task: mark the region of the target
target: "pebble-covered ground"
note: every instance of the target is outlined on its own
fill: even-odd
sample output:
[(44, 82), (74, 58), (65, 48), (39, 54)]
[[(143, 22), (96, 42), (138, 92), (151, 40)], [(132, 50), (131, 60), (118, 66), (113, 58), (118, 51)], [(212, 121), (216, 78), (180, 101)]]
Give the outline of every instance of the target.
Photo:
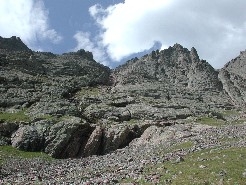
[[(41, 159), (12, 159), (2, 165), (0, 184), (75, 184), (121, 184), (126, 181), (130, 184), (140, 184), (139, 179), (150, 184), (158, 184), (162, 174), (153, 168), (153, 173), (148, 174), (144, 173), (145, 168), (152, 165), (165, 163), (167, 161), (172, 161), (179, 162), (183, 160), (187, 154), (210, 148), (215, 148), (246, 147), (246, 122), (242, 124), (230, 125), (219, 127), (209, 127), (200, 131), (198, 129), (194, 130), (190, 130), (190, 134), (176, 140), (154, 143), (146, 143), (138, 146), (134, 145), (130, 145), (124, 148), (103, 156), (92, 156), (87, 158), (77, 159), (53, 160), (49, 161)], [(192, 143), (186, 147), (185, 143)], [(131, 179), (130, 182), (126, 179)]]

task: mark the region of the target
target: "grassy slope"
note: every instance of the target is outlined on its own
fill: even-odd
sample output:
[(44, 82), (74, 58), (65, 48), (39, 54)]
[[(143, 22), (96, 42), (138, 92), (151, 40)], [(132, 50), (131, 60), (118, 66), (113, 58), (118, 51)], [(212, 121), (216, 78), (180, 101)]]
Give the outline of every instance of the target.
[(36, 158), (40, 158), (48, 160), (52, 160), (52, 158), (46, 154), (42, 152), (29, 152), (21, 151), (17, 149), (12, 147), (13, 146), (0, 146), (0, 165), (5, 162), (8, 162), (8, 159), (13, 158), (31, 159)]
[[(217, 147), (217, 148), (202, 150), (198, 152), (191, 153), (185, 156), (183, 162), (168, 161), (158, 164), (150, 166), (146, 166), (143, 173), (150, 176), (154, 174), (158, 174), (160, 176), (158, 184), (171, 184), (184, 185), (195, 184), (193, 185), (203, 184), (208, 185), (213, 184), (217, 184), (221, 185), (226, 184), (244, 185), (246, 181), (246, 147), (238, 148), (228, 147), (230, 148)], [(220, 119), (207, 117), (201, 117), (197, 119), (198, 123), (217, 127), (224, 126), (230, 124), (241, 124), (246, 122), (246, 119), (240, 119), (229, 122)], [(185, 142), (180, 144), (174, 145), (162, 153), (166, 153), (179, 150), (180, 149), (187, 149), (192, 148), (193, 144), (192, 142)], [(126, 179), (122, 182), (135, 182), (138, 184), (153, 184), (152, 180), (140, 179), (136, 180), (132, 179)], [(220, 142), (235, 142), (235, 138), (227, 138), (226, 140)], [(226, 116), (231, 116), (236, 114), (233, 112), (225, 112)]]

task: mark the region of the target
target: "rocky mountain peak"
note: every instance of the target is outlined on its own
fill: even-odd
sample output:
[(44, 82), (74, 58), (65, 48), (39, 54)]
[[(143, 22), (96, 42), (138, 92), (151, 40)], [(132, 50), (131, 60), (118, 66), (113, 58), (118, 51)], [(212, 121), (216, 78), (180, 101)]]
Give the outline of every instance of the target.
[(19, 37), (13, 36), (10, 38), (4, 38), (0, 36), (0, 50), (15, 51), (26, 51), (31, 52), (31, 51), (22, 41)]
[(176, 43), (172, 46), (174, 47), (169, 47), (171, 48), (178, 51), (181, 51), (188, 50), (181, 45), (181, 44)]
[(192, 46), (190, 53), (191, 59), (194, 61), (199, 61), (200, 60), (196, 49), (193, 47)]
[(212, 66), (204, 60), (200, 60), (196, 50), (193, 46), (190, 51), (179, 44), (175, 44), (175, 45), (167, 49), (154, 51), (150, 54), (145, 56), (139, 59), (134, 59), (128, 62), (124, 65), (117, 68), (116, 67), (115, 74), (118, 83), (126, 84), (127, 83), (142, 83), (147, 81), (156, 82), (162, 82), (169, 85), (181, 86), (195, 90), (200, 89), (216, 89), (221, 88), (221, 86), (217, 76), (219, 75)]

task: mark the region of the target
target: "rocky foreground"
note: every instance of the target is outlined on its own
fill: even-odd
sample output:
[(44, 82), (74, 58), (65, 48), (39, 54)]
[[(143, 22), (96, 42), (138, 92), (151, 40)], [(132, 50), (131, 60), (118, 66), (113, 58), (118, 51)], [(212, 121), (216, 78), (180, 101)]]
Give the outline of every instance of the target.
[[(112, 184), (127, 182), (141, 184), (145, 183), (178, 184), (175, 180), (184, 172), (171, 173), (164, 164), (185, 162), (190, 153), (215, 149), (219, 150), (245, 148), (245, 139), (246, 71), (246, 52), (241, 52), (239, 56), (226, 64), (222, 69), (216, 70), (206, 61), (200, 59), (195, 48), (187, 49), (178, 44), (161, 51), (157, 50), (140, 58), (135, 58), (113, 70), (98, 63), (93, 58), (92, 53), (83, 50), (57, 55), (47, 52), (32, 52), (18, 37), (4, 38), (0, 37), (0, 146), (10, 146), (22, 151), (44, 153), (56, 159), (50, 160), (41, 158), (25, 159), (6, 155), (2, 147), (0, 152), (1, 176), (1, 183), (8, 184)], [(231, 178), (222, 178), (217, 177), (209, 182), (225, 181)], [(239, 172), (241, 181), (244, 177), (243, 172)], [(205, 181), (198, 181), (194, 184), (201, 184)]]
[[(176, 184), (184, 184), (175, 180), (180, 174), (174, 174), (166, 167), (166, 163), (171, 161), (174, 165), (186, 162), (186, 155), (192, 153), (209, 149), (210, 152), (221, 149), (246, 147), (246, 121), (244, 124), (234, 125), (229, 125), (221, 127), (207, 126), (193, 123), (170, 126), (165, 132), (160, 132), (161, 129), (154, 126), (148, 128), (149, 133), (134, 141), (128, 146), (123, 149), (119, 149), (111, 153), (100, 156), (92, 156), (87, 158), (55, 160), (49, 161), (37, 158), (32, 160), (18, 159), (8, 159), (8, 163), (3, 165), (1, 171), (1, 182), (4, 184), (91, 184), (128, 184), (154, 184)], [(209, 184), (222, 182), (232, 184), (236, 182), (245, 182), (246, 178), (245, 171), (239, 171), (241, 181), (235, 181), (239, 179), (230, 179), (230, 174), (222, 175), (217, 175), (222, 171), (227, 171), (227, 167), (220, 167), (220, 171), (214, 171), (218, 177), (215, 181), (208, 181)], [(206, 179), (195, 180), (196, 175), (194, 175), (194, 180), (190, 184), (194, 181), (194, 184), (204, 184)], [(208, 160), (206, 154), (202, 156), (204, 160)], [(201, 165), (194, 168), (208, 168)], [(189, 170), (187, 169), (180, 169), (183, 171)], [(168, 178), (165, 176), (170, 173)]]

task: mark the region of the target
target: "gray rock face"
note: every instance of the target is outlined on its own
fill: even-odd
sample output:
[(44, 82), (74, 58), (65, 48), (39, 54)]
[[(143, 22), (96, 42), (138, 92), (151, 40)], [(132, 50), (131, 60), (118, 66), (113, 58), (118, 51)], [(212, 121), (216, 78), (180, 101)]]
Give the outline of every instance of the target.
[(21, 150), (28, 151), (44, 151), (45, 146), (45, 142), (47, 135), (48, 135), (50, 126), (54, 123), (53, 122), (48, 120), (42, 120), (31, 124), (32, 125), (20, 125), (19, 129), (17, 130), (12, 134), (11, 141), (12, 146)]
[(245, 108), (246, 102), (246, 88), (245, 84), (246, 80), (246, 51), (242, 51), (239, 56), (228, 63), (220, 70), (219, 77), (223, 85), (224, 90), (227, 92), (231, 99), (234, 104), (238, 106), (244, 106)]
[(39, 132), (38, 128), (34, 126), (25, 125), (27, 126), (20, 127), (12, 136), (11, 140), (12, 146), (21, 150), (28, 151), (41, 151), (44, 143), (44, 139), (43, 132)]
[(80, 149), (85, 147), (83, 147), (87, 142), (92, 131), (92, 128), (85, 122), (79, 118), (77, 117), (69, 117), (58, 123), (50, 127), (50, 130), (48, 136), (46, 137), (45, 144), (45, 152), (56, 158), (60, 158), (75, 157), (79, 155)]
[(121, 122), (122, 121), (129, 121), (131, 118), (131, 112), (126, 108), (122, 107), (118, 107), (110, 106), (106, 104), (100, 103), (102, 104), (93, 104), (87, 107), (84, 111), (84, 116), (89, 120), (92, 122), (94, 122), (100, 119), (106, 119), (108, 120)]
[(102, 154), (105, 154), (127, 145), (127, 144), (131, 138), (129, 137), (130, 133), (130, 130), (128, 126), (126, 125), (114, 125), (104, 130), (103, 140), (102, 147), (103, 145)]
[(130, 110), (132, 118), (134, 117), (138, 119), (144, 116), (154, 120), (169, 119), (176, 119), (189, 117), (190, 115), (203, 114), (209, 110), (210, 111), (218, 109), (228, 109), (233, 106), (227, 93), (223, 91), (222, 83), (218, 77), (218, 73), (210, 64), (203, 60), (200, 60), (198, 55), (194, 47), (190, 51), (178, 44), (175, 44), (174, 46), (162, 51), (154, 51), (150, 54), (146, 55), (139, 59), (136, 58), (115, 69), (113, 73), (115, 85), (112, 89), (112, 92), (126, 94), (134, 97), (137, 103), (127, 106), (126, 107)]
[(48, 98), (47, 99), (43, 99), (38, 102), (33, 104), (29, 109), (28, 111), (28, 115), (32, 117), (39, 117), (45, 115), (58, 116), (69, 115), (74, 116), (78, 116), (79, 114), (79, 112), (77, 106), (76, 107), (75, 103), (69, 102), (70, 101), (63, 99), (65, 100), (60, 99), (62, 100), (56, 99), (58, 100), (52, 100)]
[[(107, 84), (109, 79), (110, 72), (109, 68), (102, 65), (94, 61), (92, 53), (81, 50), (77, 52), (60, 55), (55, 55), (51, 53), (39, 52), (33, 52), (25, 46), (19, 38), (13, 37), (9, 39), (0, 38), (0, 100), (0, 107), (3, 109), (15, 106), (23, 106), (28, 108), (33, 105), (31, 112), (38, 114), (63, 114), (78, 115), (76, 108), (71, 103), (73, 94), (78, 91), (81, 87), (98, 85), (99, 84)], [(41, 107), (46, 107), (48, 106), (53, 107), (52, 111), (42, 109)], [(58, 109), (63, 109), (62, 111), (58, 111)]]
[(147, 143), (150, 144), (155, 145), (162, 142), (170, 141), (170, 140), (183, 138), (191, 136), (191, 132), (187, 131), (189, 126), (177, 125), (170, 126), (166, 127), (159, 127), (154, 125), (149, 127), (148, 127), (141, 136), (141, 137), (134, 140), (129, 144), (132, 145), (142, 145)]

